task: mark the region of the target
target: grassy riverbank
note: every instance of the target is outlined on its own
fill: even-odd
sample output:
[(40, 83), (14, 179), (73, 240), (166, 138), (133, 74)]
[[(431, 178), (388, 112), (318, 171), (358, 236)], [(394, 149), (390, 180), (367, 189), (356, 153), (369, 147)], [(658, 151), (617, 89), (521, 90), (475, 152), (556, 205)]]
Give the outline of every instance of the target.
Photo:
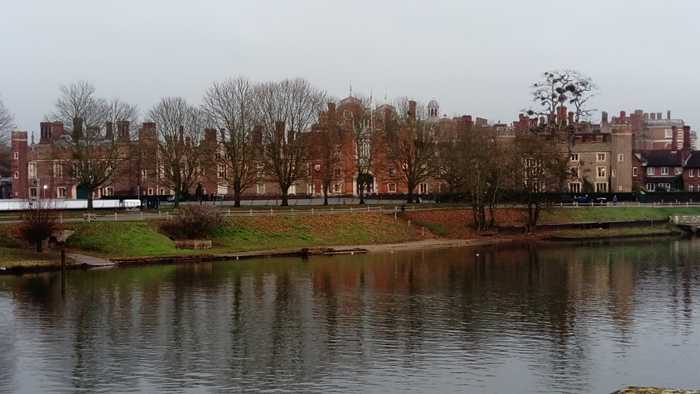
[[(376, 213), (360, 213), (336, 215), (305, 215), (240, 217), (227, 219), (226, 225), (213, 233), (213, 248), (206, 253), (232, 253), (246, 251), (283, 251), (334, 245), (353, 245), (406, 242), (429, 238), (468, 239), (478, 239), (485, 237), (474, 231), (471, 209), (456, 208), (447, 210), (419, 211), (409, 211), (399, 214), (396, 221), (393, 216)], [(65, 245), (70, 251), (108, 258), (146, 257), (197, 254), (202, 251), (176, 249), (170, 239), (156, 231), (156, 221), (99, 221), (90, 223), (67, 223), (66, 227), (75, 231)], [(700, 208), (672, 207), (657, 208), (619, 207), (582, 207), (578, 208), (553, 208), (543, 211), (540, 223), (560, 223), (663, 219), (679, 214), (700, 215)], [(36, 254), (27, 243), (19, 238), (18, 225), (5, 225), (0, 228), (0, 268), (21, 265), (49, 265), (58, 263), (57, 254)], [(564, 235), (569, 237), (612, 236), (641, 236), (672, 231), (671, 225), (651, 228), (606, 230), (568, 231)], [(516, 226), (525, 223), (525, 214), (522, 210), (498, 209), (496, 225)], [(486, 239), (492, 240), (498, 234), (491, 234)]]

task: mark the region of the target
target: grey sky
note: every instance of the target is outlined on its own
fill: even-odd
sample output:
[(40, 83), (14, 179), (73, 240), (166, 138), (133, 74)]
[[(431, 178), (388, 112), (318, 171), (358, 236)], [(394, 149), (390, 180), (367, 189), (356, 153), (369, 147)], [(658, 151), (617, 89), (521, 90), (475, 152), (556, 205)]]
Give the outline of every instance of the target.
[(591, 77), (600, 87), (600, 95), (592, 101), (592, 107), (616, 114), (620, 111), (671, 112), (674, 118), (682, 118), (695, 130), (700, 130), (697, 95), (700, 88), (697, 65), (700, 58), (700, 1), (676, 1), (476, 1), (323, 1), (319, 0), (297, 1), (98, 1), (94, 0), (34, 1), (0, 0), (0, 95), (22, 131), (36, 131), (59, 93), (58, 85), (85, 79), (95, 84), (98, 95), (138, 104), (143, 114), (163, 96), (182, 96), (197, 105), (210, 82), (242, 74), (255, 82), (300, 77), (342, 99), (352, 81), (353, 91), (373, 95), (380, 103), (386, 89), (389, 99), (404, 95), (427, 103), (433, 95), (448, 116), (468, 114), (509, 123), (516, 119), (520, 110), (531, 106), (530, 86), (547, 69), (575, 69)]

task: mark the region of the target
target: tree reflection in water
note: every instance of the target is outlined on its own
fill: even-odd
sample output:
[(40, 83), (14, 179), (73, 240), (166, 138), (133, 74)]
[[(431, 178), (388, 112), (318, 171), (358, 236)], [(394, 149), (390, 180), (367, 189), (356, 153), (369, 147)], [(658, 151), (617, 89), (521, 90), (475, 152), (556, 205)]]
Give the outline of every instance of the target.
[(662, 238), (639, 241), (593, 242), (582, 244), (504, 244), (469, 248), (297, 259), (274, 259), (68, 272), (66, 298), (60, 297), (60, 277), (54, 273), (0, 278), (0, 391), (27, 392), (52, 390), (177, 392), (286, 389), (294, 391), (325, 392), (433, 391), (610, 392), (627, 385), (693, 386), (694, 371), (700, 369), (700, 361), (693, 356), (699, 349), (698, 318), (692, 314), (700, 283), (699, 241), (693, 239), (681, 240)]

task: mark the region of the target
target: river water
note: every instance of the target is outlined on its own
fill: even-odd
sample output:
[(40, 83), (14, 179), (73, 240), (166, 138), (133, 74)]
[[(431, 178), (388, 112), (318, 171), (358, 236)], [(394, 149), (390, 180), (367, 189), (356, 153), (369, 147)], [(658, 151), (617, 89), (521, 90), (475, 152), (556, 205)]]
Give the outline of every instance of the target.
[(700, 243), (697, 239), (653, 238), (642, 240), (555, 244), (506, 244), (465, 248), (294, 259), (269, 259), (67, 272), (63, 297), (60, 273), (0, 277), (0, 393), (73, 392), (225, 393), (229, 392), (398, 393), (406, 392), (525, 393), (608, 393), (631, 384), (700, 389), (700, 313), (694, 313), (700, 302)]

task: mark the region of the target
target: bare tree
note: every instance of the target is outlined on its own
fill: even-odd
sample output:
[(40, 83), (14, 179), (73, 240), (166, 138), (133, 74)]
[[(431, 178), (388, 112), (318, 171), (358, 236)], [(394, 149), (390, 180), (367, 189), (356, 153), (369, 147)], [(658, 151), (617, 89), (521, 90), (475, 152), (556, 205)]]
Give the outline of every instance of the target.
[[(469, 191), (474, 219), (477, 231), (488, 231), (495, 225), (495, 214), (494, 210), (502, 195), (504, 179), (504, 162), (502, 158), (504, 154), (503, 146), (499, 141), (493, 128), (488, 126), (474, 126), (466, 135), (462, 143), (462, 162), (465, 166), (464, 171), (466, 187)], [(489, 214), (487, 219), (487, 209)]]
[(466, 161), (467, 156), (466, 153), (469, 146), (466, 139), (467, 133), (466, 127), (461, 127), (453, 122), (439, 125), (440, 137), (437, 141), (435, 159), (432, 170), (435, 178), (443, 180), (448, 186), (447, 195), (453, 195), (464, 190), (468, 171)]
[(57, 209), (53, 201), (45, 199), (38, 199), (33, 206), (26, 206), (20, 214), (21, 223), (20, 227), (25, 239), (36, 246), (37, 253), (43, 253), (44, 242), (56, 231), (62, 229), (61, 218), (61, 211)]
[(326, 101), (326, 93), (312, 86), (305, 79), (292, 79), (277, 83), (273, 82), (259, 85), (257, 90), (258, 118), (262, 127), (264, 147), (263, 151), (265, 174), (280, 186), (282, 198), (282, 206), (288, 206), (288, 200), (289, 188), (298, 181), (308, 176), (308, 167), (312, 158), (312, 150), (310, 144), (310, 139), (307, 133)]
[(4, 104), (0, 97), (0, 176), (8, 176), (11, 172), (11, 152), (10, 135), (16, 126), (14, 122), (14, 117)]
[[(539, 105), (539, 110), (530, 109), (526, 111), (530, 116), (537, 116), (543, 118), (545, 122), (539, 122), (534, 131), (541, 133), (549, 134), (559, 137), (565, 137), (570, 146), (573, 144), (573, 137), (578, 128), (577, 124), (583, 119), (587, 119), (594, 110), (585, 108), (590, 99), (596, 95), (597, 86), (590, 78), (575, 70), (555, 70), (542, 73), (542, 80), (532, 85), (533, 101)], [(573, 104), (574, 123), (569, 122), (565, 114), (559, 113), (566, 103)], [(561, 132), (566, 134), (560, 136)]]
[(159, 182), (164, 186), (173, 188), (175, 193), (174, 206), (178, 208), (180, 196), (189, 194), (190, 189), (198, 180), (202, 174), (201, 162), (207, 153), (200, 144), (203, 138), (202, 115), (199, 109), (187, 103), (186, 99), (179, 97), (172, 97), (163, 99), (148, 112), (148, 116), (156, 125), (156, 131), (158, 142), (156, 156)]
[(528, 220), (527, 229), (528, 233), (534, 233), (542, 208), (552, 201), (552, 193), (558, 193), (564, 190), (567, 173), (566, 166), (568, 162), (569, 156), (561, 150), (555, 139), (550, 136), (543, 136), (532, 133), (527, 133), (516, 136), (512, 144), (508, 147), (508, 151), (499, 156), (506, 161), (504, 176), (505, 184), (512, 194), (515, 200), (525, 205), (528, 213)]
[(345, 124), (345, 118), (336, 112), (336, 103), (328, 102), (328, 110), (325, 114), (325, 123), (312, 130), (310, 136), (312, 144), (314, 166), (318, 166), (314, 171), (320, 172), (320, 179), (322, 186), (324, 198), (323, 205), (329, 205), (328, 200), (331, 186), (342, 174), (337, 174), (336, 171), (343, 159), (343, 155), (342, 150), (346, 143), (347, 134)]
[(103, 135), (97, 127), (89, 127), (83, 131), (82, 119), (76, 118), (71, 123), (73, 127), (73, 134), (72, 138), (60, 141), (61, 147), (68, 150), (69, 156), (67, 160), (62, 160), (64, 173), (80, 187), (87, 191), (88, 209), (93, 209), (94, 192), (99, 188), (114, 182), (127, 170), (130, 150), (128, 144), (121, 144)]
[(259, 178), (256, 164), (260, 158), (256, 154), (256, 147), (253, 140), (253, 131), (256, 120), (255, 86), (247, 79), (242, 76), (219, 83), (214, 82), (205, 93), (203, 107), (208, 122), (217, 126), (221, 131), (221, 143), (224, 153), (222, 159), (226, 164), (226, 178), (229, 185), (233, 188), (234, 194), (235, 206), (240, 207), (242, 191), (258, 183)]
[(428, 111), (424, 106), (420, 106), (413, 100), (401, 99), (398, 103), (400, 123), (395, 137), (388, 142), (389, 156), (399, 169), (398, 173), (400, 182), (407, 187), (407, 202), (412, 203), (415, 189), (429, 178), (432, 173), (432, 167), (436, 154), (436, 143), (434, 135), (435, 124), (427, 120)]
[(117, 98), (108, 100), (95, 94), (96, 89), (90, 81), (80, 80), (69, 85), (59, 85), (61, 94), (54, 103), (54, 110), (44, 118), (48, 121), (61, 121), (66, 129), (72, 132), (74, 126), (72, 121), (76, 118), (81, 118), (83, 127), (102, 130), (108, 122), (128, 121), (130, 125), (130, 132), (133, 137), (137, 129), (140, 118), (139, 106), (127, 103)]
[(84, 80), (80, 80), (69, 85), (60, 85), (59, 88), (61, 94), (54, 103), (54, 110), (44, 118), (50, 121), (61, 121), (66, 129), (72, 132), (74, 127), (73, 120), (79, 117), (83, 122), (80, 124), (88, 128), (103, 128), (108, 118), (108, 102), (103, 98), (97, 97), (95, 93), (96, 89), (91, 82)]
[(374, 178), (382, 166), (382, 158), (386, 150), (384, 136), (381, 130), (375, 126), (371, 107), (371, 100), (366, 97), (360, 96), (358, 97), (352, 97), (346, 115), (346, 121), (348, 129), (349, 128), (355, 151), (351, 157), (352, 163), (351, 167), (355, 172), (359, 204), (365, 204), (365, 193), (373, 189)]

